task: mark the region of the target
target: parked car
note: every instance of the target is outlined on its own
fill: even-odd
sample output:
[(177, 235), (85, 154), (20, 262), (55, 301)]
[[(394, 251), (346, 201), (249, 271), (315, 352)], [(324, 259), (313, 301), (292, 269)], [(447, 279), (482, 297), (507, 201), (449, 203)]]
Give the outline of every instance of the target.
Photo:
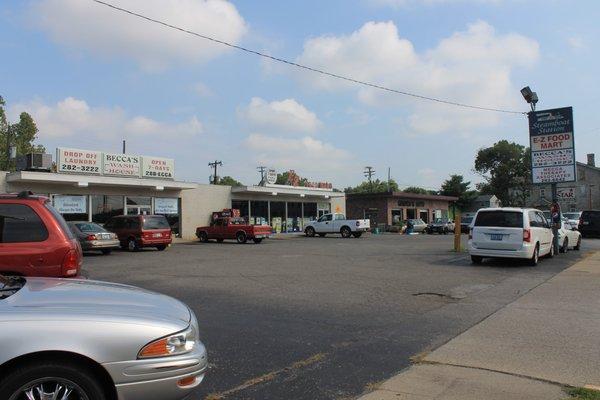
[(579, 212), (566, 212), (562, 213), (563, 217), (564, 217), (568, 220), (569, 224), (573, 226), (576, 229), (578, 229), (579, 221), (581, 217), (582, 212), (581, 211)]
[(317, 234), (321, 237), (323, 237), (328, 234), (340, 234), (345, 238), (349, 238), (353, 236), (358, 239), (362, 234), (370, 229), (370, 219), (346, 219), (345, 214), (335, 213), (325, 214), (315, 221), (310, 221), (305, 227), (304, 231), (306, 236), (313, 237)]
[(80, 244), (67, 225), (64, 219), (51, 205), (48, 198), (41, 196), (35, 196), (28, 192), (22, 192), (17, 195), (13, 194), (0, 194), (0, 273), (28, 276), (71, 277), (79, 275), (82, 262), (82, 250)]
[(474, 217), (472, 216), (465, 216), (461, 217), (460, 225), (461, 227), (461, 233), (466, 233), (467, 235), (470, 231), (470, 227), (473, 221)]
[(213, 239), (218, 242), (222, 242), (226, 239), (235, 239), (238, 243), (243, 244), (250, 240), (257, 244), (262, 242), (263, 239), (268, 238), (271, 234), (271, 227), (267, 225), (250, 225), (246, 223), (245, 219), (238, 217), (220, 217), (213, 220), (209, 226), (204, 226), (196, 228), (196, 235), (202, 243)]
[(100, 251), (106, 255), (110, 254), (113, 249), (119, 248), (120, 242), (116, 234), (108, 231), (96, 223), (83, 221), (69, 221), (68, 224), (71, 230), (76, 237), (78, 239), (83, 251)]
[(131, 216), (115, 216), (111, 218), (104, 224), (104, 228), (116, 234), (120, 242), (121, 247), (130, 251), (136, 251), (146, 247), (154, 247), (160, 251), (165, 250), (172, 242), (170, 225), (164, 215), (133, 215)]
[(581, 245), (581, 233), (571, 224), (567, 218), (564, 218), (561, 224), (561, 227), (558, 231), (559, 251), (562, 253), (567, 253), (569, 246), (572, 246), (574, 250), (579, 250)]
[(582, 212), (579, 224), (578, 229), (581, 233), (583, 237), (598, 236), (600, 235), (600, 211), (596, 210), (587, 210)]
[(427, 225), (426, 232), (429, 234), (437, 233), (440, 234), (447, 234), (454, 231), (455, 226), (454, 222), (444, 219), (436, 219), (435, 221)]
[(528, 259), (531, 266), (537, 265), (540, 257), (546, 255), (550, 257), (554, 256), (553, 237), (552, 230), (543, 213), (537, 209), (509, 208), (488, 208), (479, 210), (474, 219), (469, 237), (468, 247), (473, 263), (480, 264), (484, 258), (491, 257)]
[(130, 286), (89, 280), (21, 277), (14, 278), (0, 277), (0, 343), (11, 344), (0, 346), (0, 391), (2, 399), (19, 400), (31, 399), (92, 400), (182, 399), (202, 382), (207, 366), (206, 349), (199, 339), (199, 327), (194, 313), (184, 304), (170, 297)]
[(413, 233), (424, 233), (426, 230), (428, 226), (422, 219), (409, 219), (409, 220), (412, 224), (413, 229)]

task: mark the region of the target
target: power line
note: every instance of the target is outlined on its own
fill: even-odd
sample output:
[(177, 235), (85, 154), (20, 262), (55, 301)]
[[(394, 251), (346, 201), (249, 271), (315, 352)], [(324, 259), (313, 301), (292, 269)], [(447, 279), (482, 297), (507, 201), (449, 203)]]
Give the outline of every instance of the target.
[(91, 1), (145, 20), (207, 40), (245, 52), (295, 67), (353, 83), (385, 91), (428, 101), (460, 107), (485, 111), (513, 114), (528, 114), (524, 112), (479, 106), (450, 101), (395, 89), (341, 75), (301, 64), (281, 58), (273, 56), (254, 50), (237, 45), (205, 35), (176, 26), (160, 20), (154, 19), (127, 9), (122, 8), (101, 0), (91, 0)]

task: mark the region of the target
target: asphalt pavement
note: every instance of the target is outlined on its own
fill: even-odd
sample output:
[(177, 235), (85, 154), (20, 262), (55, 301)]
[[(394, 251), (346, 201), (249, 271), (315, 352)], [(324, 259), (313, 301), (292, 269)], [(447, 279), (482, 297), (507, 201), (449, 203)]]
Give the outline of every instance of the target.
[(205, 380), (192, 399), (352, 399), (407, 367), (412, 357), (443, 344), (582, 258), (588, 248), (600, 249), (600, 241), (584, 240), (582, 250), (544, 260), (535, 268), (513, 261), (491, 261), (479, 266), (471, 265), (468, 254), (451, 252), (452, 236), (434, 235), (366, 235), (359, 239), (297, 237), (283, 240), (268, 240), (261, 244), (209, 243), (184, 243), (175, 245), (163, 252), (145, 250), (138, 253), (115, 252), (109, 256), (87, 256), (84, 261), (84, 269), (90, 278), (132, 284), (173, 296), (187, 303), (197, 314), (201, 330), (201, 337), (208, 349), (211, 368)]

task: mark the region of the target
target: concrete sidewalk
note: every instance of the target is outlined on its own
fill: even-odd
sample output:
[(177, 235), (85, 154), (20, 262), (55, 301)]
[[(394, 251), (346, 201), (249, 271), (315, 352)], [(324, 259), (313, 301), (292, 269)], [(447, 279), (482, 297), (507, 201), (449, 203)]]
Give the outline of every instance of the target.
[(419, 363), (380, 385), (377, 390), (364, 396), (359, 400), (383, 400), (394, 399), (413, 400), (434, 399), (438, 400), (499, 399), (538, 399), (542, 400), (563, 399), (568, 397), (563, 390), (564, 386), (586, 387), (600, 387), (600, 252), (596, 252), (547, 281), (423, 358)]

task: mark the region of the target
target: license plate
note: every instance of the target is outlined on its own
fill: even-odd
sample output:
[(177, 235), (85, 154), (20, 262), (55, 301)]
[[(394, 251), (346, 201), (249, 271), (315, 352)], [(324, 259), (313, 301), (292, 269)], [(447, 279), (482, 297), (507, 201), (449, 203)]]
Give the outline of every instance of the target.
[(503, 235), (501, 234), (491, 234), (490, 236), (490, 240), (498, 241), (502, 241), (503, 239)]
[(162, 234), (160, 233), (154, 233), (153, 236), (154, 238), (158, 238), (162, 237)]

